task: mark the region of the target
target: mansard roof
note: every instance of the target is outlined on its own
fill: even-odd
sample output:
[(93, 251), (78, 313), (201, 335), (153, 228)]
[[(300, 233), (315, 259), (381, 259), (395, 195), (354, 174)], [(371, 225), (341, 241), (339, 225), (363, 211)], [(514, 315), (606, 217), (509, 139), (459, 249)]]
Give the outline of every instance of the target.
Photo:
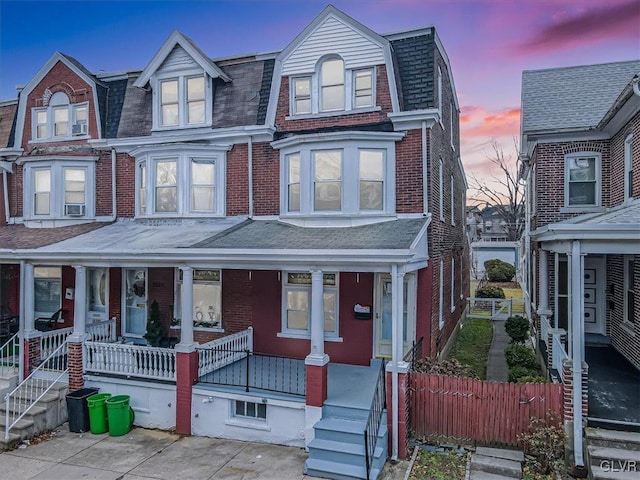
[(595, 129), (630, 81), (640, 70), (640, 60), (624, 62), (524, 71), (522, 78), (522, 134), (541, 133), (549, 133)]

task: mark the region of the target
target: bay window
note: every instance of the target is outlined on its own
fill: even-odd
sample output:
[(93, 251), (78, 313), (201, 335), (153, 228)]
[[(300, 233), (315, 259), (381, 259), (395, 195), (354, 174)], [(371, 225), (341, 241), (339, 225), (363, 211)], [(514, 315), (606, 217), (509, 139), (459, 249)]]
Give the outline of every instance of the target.
[(336, 151), (329, 151), (313, 152), (314, 164), (314, 211), (340, 211), (342, 206), (342, 151), (338, 150)]
[(64, 201), (65, 205), (73, 204), (76, 205), (85, 205), (86, 177), (86, 169), (70, 168), (64, 168), (64, 182), (65, 186)]
[[(222, 329), (222, 294), (221, 271), (217, 270), (195, 269), (193, 272), (193, 315), (191, 319), (181, 319), (181, 322), (188, 321), (192, 321), (195, 328), (207, 328)], [(181, 314), (182, 282), (182, 270), (178, 269), (176, 272), (176, 281), (174, 311), (174, 316), (179, 319)]]
[(177, 160), (162, 160), (156, 162), (155, 166), (156, 170), (155, 184), (156, 212), (177, 212)]
[[(311, 326), (311, 274), (307, 272), (283, 272), (283, 293), (282, 303), (283, 307), (282, 322), (282, 330), (279, 336), (309, 338)], [(338, 290), (337, 273), (323, 274), (323, 296), (324, 330), (326, 338), (338, 338)]]
[(300, 212), (300, 154), (287, 155), (287, 162), (288, 184), (287, 189), (288, 207), (288, 211), (293, 212)]
[(51, 168), (43, 168), (41, 169), (35, 169), (33, 173), (34, 179), (34, 205), (33, 210), (35, 215), (49, 215), (51, 210)]
[(215, 212), (215, 162), (211, 160), (195, 158), (191, 160), (191, 203), (191, 207), (192, 211), (203, 212)]
[(578, 153), (565, 156), (565, 207), (592, 207), (599, 206), (600, 202), (599, 182), (600, 168), (600, 154), (596, 153)]
[(378, 211), (383, 210), (384, 204), (384, 179), (385, 175), (384, 156), (384, 152), (380, 150), (359, 150), (359, 196), (360, 210), (371, 210)]

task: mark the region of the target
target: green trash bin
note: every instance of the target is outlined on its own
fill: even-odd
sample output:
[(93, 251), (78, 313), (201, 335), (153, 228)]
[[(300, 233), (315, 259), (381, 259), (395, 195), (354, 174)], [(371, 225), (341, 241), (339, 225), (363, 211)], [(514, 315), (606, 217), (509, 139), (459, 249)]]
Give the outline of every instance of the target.
[(109, 436), (121, 436), (127, 434), (130, 430), (134, 420), (134, 412), (130, 405), (130, 395), (118, 395), (108, 398), (106, 401), (107, 412), (108, 416), (109, 432)]
[(90, 430), (92, 434), (102, 434), (108, 432), (108, 421), (106, 401), (112, 395), (109, 393), (104, 393), (100, 394), (96, 394), (88, 397), (87, 402), (89, 414), (89, 418)]

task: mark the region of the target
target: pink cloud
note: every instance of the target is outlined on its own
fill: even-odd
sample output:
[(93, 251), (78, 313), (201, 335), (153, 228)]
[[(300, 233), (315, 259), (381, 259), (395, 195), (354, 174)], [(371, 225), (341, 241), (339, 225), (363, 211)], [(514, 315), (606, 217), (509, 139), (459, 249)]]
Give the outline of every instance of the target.
[(495, 112), (489, 112), (481, 107), (469, 106), (471, 107), (462, 107), (460, 119), (461, 133), (461, 138), (478, 137), (500, 137), (517, 135), (519, 131), (520, 113), (520, 107), (515, 107)]
[(512, 48), (513, 53), (538, 54), (559, 51), (588, 45), (607, 40), (626, 38), (637, 43), (640, 20), (640, 3), (635, 0), (606, 7), (589, 9), (572, 16), (563, 11), (556, 13), (553, 17), (553, 23), (542, 28), (531, 37)]

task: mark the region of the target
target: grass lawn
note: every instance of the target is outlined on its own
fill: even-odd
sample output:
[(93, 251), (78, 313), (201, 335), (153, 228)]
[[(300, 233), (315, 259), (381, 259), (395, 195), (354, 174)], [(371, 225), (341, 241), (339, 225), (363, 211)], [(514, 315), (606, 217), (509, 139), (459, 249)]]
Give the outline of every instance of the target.
[(422, 450), (418, 455), (412, 469), (409, 480), (463, 480), (465, 477), (466, 461), (467, 462), (466, 456), (457, 455), (454, 453), (442, 453), (430, 452)]
[(462, 363), (470, 366), (481, 379), (486, 379), (486, 374), (488, 354), (492, 342), (493, 330), (492, 320), (476, 319), (468, 319), (464, 324), (458, 336), (449, 356), (458, 360)]

